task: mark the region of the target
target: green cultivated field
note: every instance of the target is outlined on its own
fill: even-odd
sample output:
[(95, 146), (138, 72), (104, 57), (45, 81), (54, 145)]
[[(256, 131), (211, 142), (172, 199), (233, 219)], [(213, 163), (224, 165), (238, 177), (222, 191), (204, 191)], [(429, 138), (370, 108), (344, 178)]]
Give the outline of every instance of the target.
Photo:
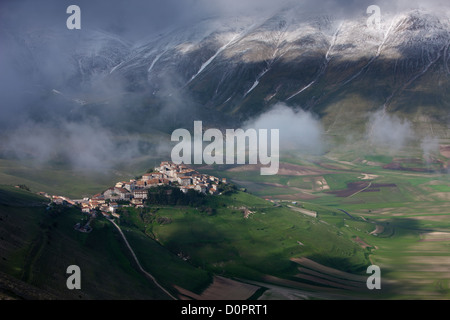
[[(251, 174), (258, 175), (257, 170), (244, 175), (230, 170), (226, 172), (227, 178), (261, 197), (268, 197), (284, 205), (295, 201), (297, 206), (318, 212), (318, 220), (334, 227), (337, 233), (353, 240), (366, 248), (366, 255), (372, 264), (380, 265), (385, 283), (382, 293), (386, 298), (415, 299), (446, 299), (450, 298), (450, 199), (450, 175), (442, 172), (429, 173), (411, 170), (395, 170), (383, 169), (382, 166), (391, 163), (395, 157), (374, 155), (364, 156), (346, 153), (311, 159), (309, 165), (303, 160), (297, 164), (314, 169), (323, 168), (324, 172), (316, 174), (316, 178), (326, 180), (330, 190), (318, 190), (311, 187), (311, 181), (314, 176), (301, 174), (296, 176), (280, 175), (266, 179), (260, 177), (252, 178)], [(347, 190), (351, 184), (362, 182), (365, 187), (370, 182), (372, 186), (361, 192), (362, 187), (357, 188), (343, 196), (327, 192)], [(420, 156), (414, 163), (404, 154), (396, 161), (407, 161), (405, 168), (424, 168), (427, 164), (420, 164)], [(276, 182), (278, 186), (266, 188), (264, 184)], [(321, 260), (324, 265), (334, 266), (332, 262)], [(353, 217), (348, 216), (338, 209), (344, 210)], [(449, 160), (438, 156), (444, 163)], [(290, 158), (289, 163), (296, 164)]]

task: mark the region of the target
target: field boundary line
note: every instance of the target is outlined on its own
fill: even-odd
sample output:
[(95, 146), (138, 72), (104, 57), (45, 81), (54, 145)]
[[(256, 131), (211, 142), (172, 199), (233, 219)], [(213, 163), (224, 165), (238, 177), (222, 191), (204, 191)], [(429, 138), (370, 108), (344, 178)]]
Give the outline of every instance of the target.
[(360, 190), (347, 197), (348, 198), (352, 197), (357, 194), (361, 192), (362, 192), (367, 189), (371, 186), (372, 182), (369, 182), (369, 184), (367, 186)]

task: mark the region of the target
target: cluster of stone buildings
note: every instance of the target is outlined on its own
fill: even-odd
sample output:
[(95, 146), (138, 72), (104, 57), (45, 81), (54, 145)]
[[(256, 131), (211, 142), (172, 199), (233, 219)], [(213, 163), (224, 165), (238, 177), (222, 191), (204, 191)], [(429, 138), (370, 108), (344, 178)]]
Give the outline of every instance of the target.
[(166, 161), (161, 163), (160, 167), (155, 168), (156, 173), (150, 173), (143, 176), (142, 180), (150, 178), (149, 182), (153, 182), (155, 178), (169, 181), (169, 183), (178, 183), (180, 190), (185, 193), (190, 189), (193, 189), (201, 193), (218, 194), (218, 187), (220, 183), (227, 183), (226, 178), (220, 179), (210, 175), (202, 174), (182, 164), (178, 165), (168, 161)]
[(218, 194), (218, 185), (221, 183), (226, 183), (226, 179), (221, 180), (216, 177), (199, 173), (195, 170), (191, 169), (184, 165), (178, 165), (168, 161), (164, 161), (160, 166), (155, 168), (154, 172), (144, 174), (140, 179), (120, 182), (117, 182), (115, 186), (108, 189), (103, 193), (104, 199), (116, 200), (146, 200), (148, 194), (147, 189), (158, 186), (165, 185), (171, 185), (178, 186), (182, 192), (186, 193), (190, 188), (202, 193)]
[(226, 179), (220, 179), (213, 176), (202, 174), (182, 164), (178, 165), (168, 161), (163, 161), (153, 172), (144, 174), (140, 179), (134, 179), (127, 181), (117, 182), (114, 187), (110, 187), (102, 193), (94, 195), (91, 199), (84, 199), (78, 202), (81, 206), (83, 212), (89, 213), (97, 209), (107, 216), (111, 215), (118, 216), (115, 212), (119, 206), (118, 201), (128, 201), (132, 206), (139, 207), (143, 207), (145, 201), (148, 197), (148, 189), (153, 187), (165, 185), (170, 185), (179, 187), (181, 191), (185, 193), (190, 189), (206, 194), (218, 194), (218, 187), (220, 183), (227, 183)]
[(119, 208), (119, 204), (116, 202), (106, 201), (105, 197), (101, 194), (97, 194), (90, 199), (85, 199), (80, 202), (81, 208), (84, 213), (92, 214), (94, 210), (99, 210), (104, 216), (108, 216), (112, 215), (116, 217), (120, 217), (116, 212), (117, 208)]

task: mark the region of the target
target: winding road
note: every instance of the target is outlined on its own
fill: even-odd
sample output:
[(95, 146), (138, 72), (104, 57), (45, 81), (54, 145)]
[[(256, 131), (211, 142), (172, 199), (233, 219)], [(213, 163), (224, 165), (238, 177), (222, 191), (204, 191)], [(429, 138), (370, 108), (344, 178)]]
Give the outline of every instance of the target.
[(116, 227), (125, 242), (133, 257), (140, 271), (148, 278), (159, 288), (174, 300), (178, 300), (177, 299), (156, 281), (155, 277), (143, 269), (138, 259), (130, 245), (120, 227), (112, 220), (106, 219), (108, 220)]

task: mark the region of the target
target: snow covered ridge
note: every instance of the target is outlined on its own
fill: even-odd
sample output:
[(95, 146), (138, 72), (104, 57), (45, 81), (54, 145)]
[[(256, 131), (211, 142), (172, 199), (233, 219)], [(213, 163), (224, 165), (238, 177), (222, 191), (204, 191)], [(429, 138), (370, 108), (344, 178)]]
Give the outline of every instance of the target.
[[(340, 19), (326, 15), (309, 15), (293, 10), (284, 10), (267, 17), (212, 18), (204, 20), (197, 24), (166, 31), (134, 44), (129, 43), (115, 35), (98, 31), (86, 31), (78, 46), (61, 52), (60, 60), (68, 61), (64, 74), (59, 69), (47, 75), (50, 79), (57, 71), (59, 78), (62, 73), (68, 83), (75, 78), (88, 83), (119, 79), (125, 90), (147, 92), (160, 97), (166, 97), (178, 90), (194, 91), (196, 96), (201, 98), (200, 104), (233, 113), (253, 98), (252, 105), (262, 105), (280, 101), (292, 103), (315, 96), (317, 89), (330, 84), (338, 88), (354, 85), (371, 71), (382, 70), (384, 79), (378, 81), (402, 83), (398, 90), (414, 82), (427, 73), (434, 72), (449, 74), (450, 19), (445, 9), (440, 13), (415, 10), (397, 14), (382, 12), (380, 29), (367, 27), (367, 16), (362, 14), (357, 19)], [(56, 48), (52, 44), (56, 35), (49, 33), (39, 38), (33, 36), (25, 37), (25, 43), (32, 58), (23, 59), (31, 62), (34, 68), (47, 68), (53, 61), (46, 61), (47, 52)], [(62, 80), (50, 87), (64, 93)], [(390, 101), (389, 94), (395, 94), (395, 90), (386, 94), (383, 100)], [(90, 102), (80, 96), (80, 100)]]
[[(243, 99), (256, 88), (277, 62), (290, 63), (299, 63), (307, 56), (323, 57), (323, 65), (317, 76), (324, 72), (328, 63), (333, 60), (342, 61), (362, 59), (369, 59), (368, 68), (375, 59), (409, 59), (428, 60), (416, 62), (421, 64), (433, 60), (437, 53), (449, 45), (450, 39), (449, 18), (427, 12), (414, 10), (403, 14), (382, 14), (380, 31), (366, 26), (367, 17), (363, 16), (359, 19), (338, 21), (332, 17), (300, 17), (287, 13), (281, 13), (263, 21), (247, 20), (239, 21), (235, 27), (230, 20), (223, 24), (218, 21), (208, 21), (196, 26), (181, 30), (172, 31), (134, 49), (133, 53), (125, 57), (111, 72), (133, 73), (137, 74), (143, 69), (147, 75), (146, 86), (152, 87), (168, 74), (180, 76), (184, 86), (201, 79), (203, 75), (219, 70), (224, 74), (224, 78), (242, 63), (261, 66), (242, 91)], [(314, 84), (313, 80), (295, 90), (289, 98)]]
[[(180, 63), (185, 55), (191, 58), (193, 54), (200, 59), (193, 62), (186, 78), (187, 84), (204, 72), (216, 61), (232, 60), (250, 62), (266, 62), (268, 69), (275, 59), (295, 59), (294, 52), (303, 53), (317, 53), (323, 55), (325, 60), (344, 56), (352, 58), (356, 57), (373, 56), (373, 49), (379, 56), (383, 50), (388, 55), (395, 55), (394, 49), (407, 51), (424, 49), (424, 45), (442, 46), (448, 45), (450, 26), (448, 14), (415, 10), (400, 14), (383, 13), (381, 21), (381, 31), (366, 26), (367, 17), (363, 16), (355, 20), (341, 20), (328, 16), (315, 16), (299, 15), (295, 11), (283, 11), (268, 18), (243, 17), (223, 20), (214, 18), (205, 20), (198, 24), (181, 29), (171, 30), (134, 45), (113, 34), (98, 30), (87, 33), (73, 53), (79, 65), (89, 58), (103, 57), (108, 74), (123, 70), (144, 68), (149, 74), (161, 71), (165, 65)], [(58, 36), (50, 33), (43, 35), (39, 30), (39, 37), (31, 34), (24, 38), (27, 46), (40, 52), (39, 45), (45, 46)], [(80, 72), (87, 72), (80, 67)]]
[(415, 10), (407, 13), (396, 15), (383, 14), (381, 21), (381, 31), (366, 27), (366, 16), (356, 20), (338, 21), (331, 17), (318, 17), (301, 20), (289, 16), (277, 15), (263, 22), (247, 21), (248, 25), (239, 25), (233, 28), (227, 24), (227, 28), (217, 22), (209, 24), (203, 23), (199, 27), (211, 27), (211, 29), (200, 28), (196, 26), (186, 29), (173, 31), (149, 42), (140, 46), (129, 58), (134, 59), (138, 58), (147, 60), (150, 65), (154, 58), (163, 52), (168, 56), (175, 53), (182, 54), (188, 54), (207, 45), (213, 45), (217, 50), (212, 51), (210, 55), (204, 57), (203, 64), (220, 53), (229, 58), (235, 56), (254, 61), (263, 57), (249, 57), (253, 44), (264, 43), (268, 49), (272, 49), (270, 57), (274, 55), (281, 55), (285, 52), (279, 49), (314, 46), (313, 38), (308, 44), (307, 37), (323, 38), (328, 49), (332, 42), (336, 42), (335, 53), (343, 49), (352, 48), (354, 52), (364, 53), (372, 46), (378, 47), (386, 42), (388, 37), (393, 37), (391, 45), (412, 45), (412, 40), (419, 41), (426, 41), (431, 40), (442, 44), (449, 40), (449, 19), (439, 18), (433, 14)]

